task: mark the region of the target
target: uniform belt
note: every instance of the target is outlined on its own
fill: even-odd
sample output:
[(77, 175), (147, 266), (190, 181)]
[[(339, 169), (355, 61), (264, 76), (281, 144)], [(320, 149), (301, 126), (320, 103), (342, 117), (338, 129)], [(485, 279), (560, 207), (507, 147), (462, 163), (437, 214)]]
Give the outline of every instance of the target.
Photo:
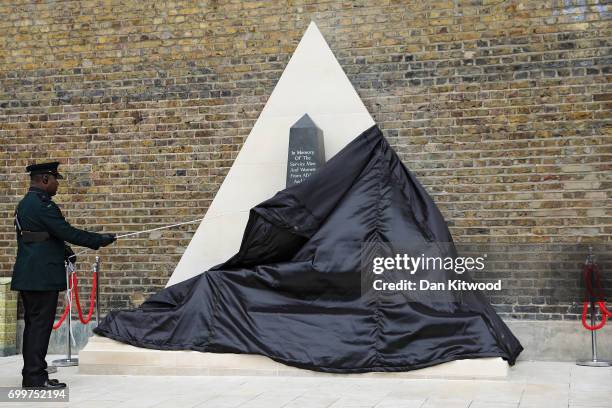
[(32, 231), (28, 231), (22, 230), (21, 232), (21, 236), (23, 240), (24, 243), (37, 242), (42, 242), (48, 240), (50, 237), (49, 233), (45, 231), (38, 232)]

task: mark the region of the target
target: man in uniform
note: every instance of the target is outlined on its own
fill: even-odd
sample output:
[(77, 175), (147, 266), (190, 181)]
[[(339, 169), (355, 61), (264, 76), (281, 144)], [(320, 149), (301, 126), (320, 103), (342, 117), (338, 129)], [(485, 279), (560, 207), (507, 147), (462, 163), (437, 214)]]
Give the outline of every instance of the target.
[(15, 212), (15, 221), (18, 249), (12, 277), (11, 288), (20, 292), (24, 309), (23, 356), (24, 361), (22, 386), (54, 389), (67, 387), (65, 383), (48, 378), (47, 365), (45, 359), (56, 311), (59, 291), (65, 290), (67, 286), (64, 262), (67, 251), (72, 252), (65, 242), (94, 249), (109, 245), (116, 240), (115, 234), (102, 234), (81, 230), (73, 227), (66, 221), (59, 208), (50, 198), (56, 194), (59, 185), (58, 180), (63, 178), (58, 172), (59, 162), (29, 165), (25, 170), (30, 173), (30, 187), (24, 198), (20, 201)]

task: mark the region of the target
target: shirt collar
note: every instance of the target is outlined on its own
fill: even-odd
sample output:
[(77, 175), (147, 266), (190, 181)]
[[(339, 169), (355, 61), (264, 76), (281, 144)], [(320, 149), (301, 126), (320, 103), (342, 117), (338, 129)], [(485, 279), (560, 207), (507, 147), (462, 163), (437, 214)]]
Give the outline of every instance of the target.
[(42, 189), (41, 189), (37, 187), (29, 187), (29, 188), (28, 192), (32, 192), (44, 194), (46, 197), (50, 198), (50, 197), (47, 192)]

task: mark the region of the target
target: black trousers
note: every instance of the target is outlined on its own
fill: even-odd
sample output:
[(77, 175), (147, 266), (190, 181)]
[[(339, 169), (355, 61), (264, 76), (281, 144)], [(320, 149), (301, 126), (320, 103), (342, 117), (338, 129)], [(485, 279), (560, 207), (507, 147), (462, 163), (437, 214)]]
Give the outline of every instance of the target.
[(23, 335), (23, 344), (22, 349), (24, 364), (22, 372), (22, 386), (38, 386), (43, 385), (48, 378), (48, 373), (46, 372), (47, 364), (45, 359), (48, 347), (55, 316), (59, 291), (20, 291), (24, 308), (24, 321), (25, 325)]

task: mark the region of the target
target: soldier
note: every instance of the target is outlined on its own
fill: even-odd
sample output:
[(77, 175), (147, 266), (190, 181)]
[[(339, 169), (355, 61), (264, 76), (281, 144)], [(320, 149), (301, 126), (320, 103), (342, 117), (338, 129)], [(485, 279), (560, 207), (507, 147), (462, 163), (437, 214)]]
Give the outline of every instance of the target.
[(93, 249), (109, 245), (116, 240), (115, 234), (99, 234), (74, 228), (66, 221), (59, 208), (50, 198), (56, 194), (59, 184), (57, 179), (64, 179), (58, 172), (59, 162), (29, 165), (25, 170), (30, 173), (30, 187), (24, 198), (20, 201), (15, 212), (15, 224), (17, 235), (17, 256), (12, 275), (11, 289), (20, 292), (24, 309), (23, 356), (22, 387), (65, 388), (66, 384), (54, 379), (49, 379), (45, 359), (56, 311), (59, 291), (66, 290), (67, 285), (64, 261), (67, 253), (72, 253), (64, 241)]

